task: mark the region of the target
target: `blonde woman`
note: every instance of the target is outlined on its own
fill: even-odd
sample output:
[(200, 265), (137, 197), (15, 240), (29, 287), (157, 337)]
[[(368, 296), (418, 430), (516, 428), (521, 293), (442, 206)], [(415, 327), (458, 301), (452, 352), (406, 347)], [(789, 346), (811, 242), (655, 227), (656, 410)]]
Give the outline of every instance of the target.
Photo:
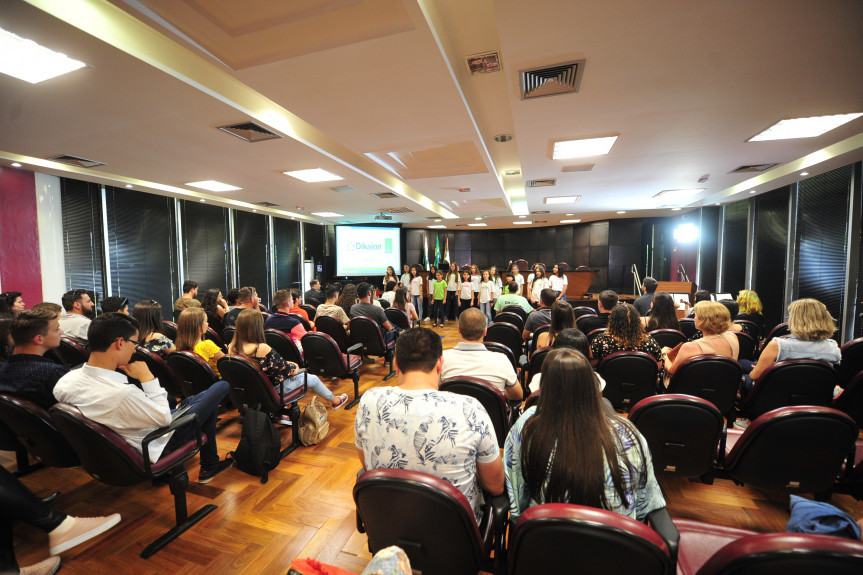
[(217, 365), (218, 360), (225, 355), (219, 347), (212, 341), (203, 338), (207, 331), (209, 324), (207, 313), (200, 307), (187, 307), (179, 316), (177, 324), (177, 339), (175, 343), (177, 351), (191, 351), (205, 360), (220, 378), (220, 374)]
[(757, 293), (751, 290), (740, 290), (736, 301), (739, 307), (739, 312), (736, 318), (731, 319), (747, 320), (755, 323), (758, 329), (759, 333), (763, 330), (764, 319), (762, 313), (762, 303)]
[(731, 319), (728, 309), (720, 303), (708, 301), (701, 301), (694, 306), (695, 314), (695, 327), (703, 332), (703, 337), (693, 341), (684, 343), (677, 352), (672, 352), (671, 348), (663, 347), (665, 371), (669, 374), (673, 374), (684, 361), (697, 355), (707, 354), (720, 355), (737, 360), (739, 352), (739, 343), (737, 337), (730, 329)]

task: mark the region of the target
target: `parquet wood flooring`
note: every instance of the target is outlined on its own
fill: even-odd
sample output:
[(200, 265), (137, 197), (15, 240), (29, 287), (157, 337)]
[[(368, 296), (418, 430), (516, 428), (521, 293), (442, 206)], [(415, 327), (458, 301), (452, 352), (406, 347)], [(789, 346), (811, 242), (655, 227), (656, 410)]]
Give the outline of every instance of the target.
[[(94, 480), (81, 469), (43, 469), (25, 476), (21, 481), (42, 497), (58, 489), (63, 492), (54, 507), (74, 515), (101, 515), (119, 511), (123, 522), (106, 534), (63, 554), (63, 574), (214, 574), (218, 573), (263, 574), (285, 573), (293, 557), (312, 557), (359, 573), (370, 559), (366, 536), (356, 531), (352, 489), (359, 466), (353, 443), (354, 409), (328, 412), (331, 432), (321, 445), (295, 450), (270, 474), (268, 484), (235, 469), (226, 470), (207, 485), (197, 485), (197, 458), (187, 463), (190, 479), (188, 502), (190, 512), (209, 502), (220, 507), (149, 560), (138, 557), (145, 546), (174, 525), (173, 499), (166, 485), (155, 487), (148, 483), (129, 488), (110, 487)], [(783, 531), (788, 518), (788, 496), (735, 485), (731, 481), (716, 479), (714, 486), (673, 478), (659, 478), (671, 515), (761, 531)], [(15, 530), (17, 556), (24, 566), (47, 556), (47, 535), (28, 525), (18, 525)], [(218, 434), (219, 453), (223, 456), (236, 447), (242, 431), (237, 411), (222, 413)], [(360, 391), (376, 386), (396, 385), (397, 380), (381, 381), (388, 371), (380, 361), (361, 367)], [(863, 504), (846, 495), (834, 495), (830, 501), (856, 518), (863, 517)], [(455, 321), (440, 329), (445, 349), (459, 342)], [(326, 382), (335, 393), (353, 393), (351, 381)], [(0, 463), (12, 471), (15, 467), (13, 453), (0, 452)], [(289, 441), (289, 429), (282, 430), (283, 441)]]

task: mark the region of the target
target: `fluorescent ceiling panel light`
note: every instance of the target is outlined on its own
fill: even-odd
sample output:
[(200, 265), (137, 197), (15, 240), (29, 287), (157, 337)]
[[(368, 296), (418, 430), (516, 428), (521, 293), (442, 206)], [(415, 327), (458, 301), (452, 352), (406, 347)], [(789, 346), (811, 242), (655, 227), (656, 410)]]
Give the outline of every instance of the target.
[(32, 41), (18, 36), (0, 28), (0, 72), (28, 82), (34, 84), (71, 72), (85, 66), (83, 62), (72, 59), (61, 53), (55, 52)]
[(625, 211), (618, 211), (615, 213), (620, 214), (624, 214), (627, 212)]
[(787, 139), (817, 137), (844, 124), (860, 117), (863, 113), (853, 113), (851, 114), (843, 114), (791, 119), (783, 119), (747, 141), (763, 141)]
[(483, 217), (481, 216), (477, 216), (479, 217), (476, 217), (473, 219), (478, 221), (483, 219)]
[(560, 221), (561, 224), (572, 223), (579, 223), (583, 220), (579, 219), (565, 219)]
[[(810, 175), (809, 174), (809, 172), (804, 172), (806, 171), (800, 173), (801, 178), (802, 177)], [(14, 163), (13, 165), (15, 165)]]
[(345, 179), (320, 168), (313, 169), (309, 169), (283, 172), (284, 174), (309, 183), (341, 180)]
[(444, 225), (429, 225), (426, 227), (433, 229), (444, 229), (447, 227)]
[(470, 224), (466, 224), (470, 227), (485, 227), (488, 225), (485, 223), (468, 223)]
[(331, 212), (313, 212), (310, 214), (319, 217), (344, 217), (344, 215), (342, 214)]
[(592, 138), (554, 142), (552, 158), (555, 160), (561, 160), (595, 156), (608, 154), (610, 150), (619, 136), (610, 136), (608, 137)]
[(206, 181), (188, 182), (186, 185), (214, 192), (224, 192), (241, 190), (242, 188), (234, 186), (213, 180), (204, 180)]
[(682, 208), (678, 207), (674, 207), (676, 208), (671, 208), (671, 211), (681, 211)]
[(532, 225), (533, 223), (533, 221), (529, 220), (521, 220), (517, 221), (514, 221), (513, 224), (516, 225)]
[(12, 167), (16, 167), (17, 168), (21, 167), (21, 164), (17, 162), (13, 162), (11, 165)]
[(574, 196), (568, 196), (548, 197), (544, 198), (544, 203), (548, 205), (553, 204), (558, 204), (573, 203), (577, 202), (581, 199), (581, 195)]

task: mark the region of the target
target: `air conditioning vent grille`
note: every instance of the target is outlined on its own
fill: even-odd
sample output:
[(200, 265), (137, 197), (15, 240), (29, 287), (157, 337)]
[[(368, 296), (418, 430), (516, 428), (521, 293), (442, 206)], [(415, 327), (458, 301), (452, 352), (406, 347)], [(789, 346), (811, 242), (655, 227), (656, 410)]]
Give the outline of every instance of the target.
[(728, 173), (743, 173), (762, 172), (774, 167), (778, 165), (778, 163), (770, 163), (766, 164), (742, 165)]
[(594, 168), (595, 164), (582, 164), (578, 165), (574, 165), (566, 166), (562, 167), (561, 172), (567, 173), (576, 172), (590, 171)]
[(381, 213), (396, 214), (407, 213), (411, 213), (415, 211), (407, 207), (396, 207), (394, 208), (385, 208), (378, 211)]
[(71, 155), (67, 154), (64, 154), (49, 158), (50, 160), (79, 167), (90, 168), (98, 166), (107, 165), (103, 162), (97, 161)]
[(544, 187), (550, 187), (556, 185), (556, 178), (551, 178), (549, 179), (542, 179), (528, 180), (527, 187), (531, 188)]
[(254, 205), (258, 205), (257, 206), (270, 208), (271, 207), (277, 207), (281, 205), (282, 204), (279, 204), (267, 201), (263, 201), (259, 202), (255, 202)]
[(585, 60), (579, 60), (546, 67), (520, 71), (521, 93), (522, 100), (578, 92), (582, 78)]
[(251, 143), (274, 139), (281, 139), (282, 136), (252, 121), (218, 127), (218, 129)]
[(390, 192), (381, 192), (379, 193), (372, 193), (371, 195), (374, 197), (381, 199), (389, 199), (398, 197), (397, 194)]

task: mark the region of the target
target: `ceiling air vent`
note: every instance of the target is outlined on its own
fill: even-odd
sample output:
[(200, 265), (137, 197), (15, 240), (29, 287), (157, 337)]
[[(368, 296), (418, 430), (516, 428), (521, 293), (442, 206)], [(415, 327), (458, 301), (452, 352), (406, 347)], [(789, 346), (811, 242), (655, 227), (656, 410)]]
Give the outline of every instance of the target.
[(547, 179), (543, 179), (527, 180), (527, 187), (531, 188), (546, 187), (556, 186), (556, 179), (552, 178)]
[(251, 143), (274, 139), (280, 139), (283, 137), (252, 121), (218, 127), (218, 129)]
[(407, 207), (396, 207), (394, 208), (385, 208), (378, 211), (381, 213), (396, 214), (407, 213), (411, 213), (415, 211)]
[(551, 212), (547, 210), (542, 210), (540, 211), (531, 211), (530, 213), (533, 215), (541, 215), (548, 214)]
[(501, 68), (499, 52), (493, 51), (480, 54), (473, 55), (466, 58), (466, 62), (468, 69), (472, 75), (483, 73), (499, 72)]
[(267, 208), (277, 207), (281, 205), (279, 204), (266, 201), (262, 201), (260, 202), (255, 202), (254, 205)]
[(579, 165), (574, 165), (566, 166), (562, 167), (561, 172), (567, 173), (572, 172), (577, 172), (590, 171), (594, 168), (594, 164), (581, 164)]
[(743, 165), (735, 169), (728, 173), (743, 173), (762, 172), (774, 167), (778, 165), (778, 163), (771, 163), (767, 164)]
[(88, 168), (105, 165), (107, 165), (103, 162), (97, 161), (71, 155), (65, 154), (49, 158), (49, 160), (74, 166)]
[(397, 194), (390, 192), (382, 192), (380, 193), (372, 193), (371, 195), (374, 197), (381, 199), (389, 199), (398, 197)]
[(552, 66), (520, 71), (521, 99), (523, 100), (548, 96), (578, 92), (582, 78), (585, 60), (572, 61), (574, 62), (563, 63)]
[(354, 191), (357, 189), (352, 186), (346, 185), (342, 186), (339, 186), (331, 188), (334, 192), (349, 192)]

